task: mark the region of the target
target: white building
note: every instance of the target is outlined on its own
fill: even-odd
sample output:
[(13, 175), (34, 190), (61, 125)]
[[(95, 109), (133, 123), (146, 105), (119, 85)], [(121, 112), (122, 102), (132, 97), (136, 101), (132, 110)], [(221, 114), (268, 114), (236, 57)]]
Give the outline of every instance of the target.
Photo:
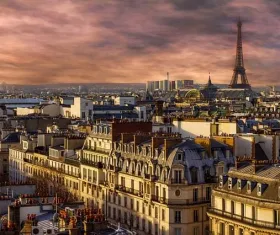
[(23, 116), (31, 114), (42, 114), (47, 115), (53, 117), (60, 115), (60, 106), (57, 104), (43, 104), (41, 105), (40, 105), (32, 107), (17, 107), (16, 112), (18, 117), (19, 116)]
[(211, 121), (194, 119), (190, 119), (188, 120), (174, 120), (173, 123), (174, 126), (173, 131), (182, 134), (182, 137), (189, 137), (206, 136), (208, 137), (214, 135), (219, 135), (226, 134), (230, 135), (235, 134), (238, 132), (238, 126), (236, 122), (234, 121), (231, 122), (228, 120)]
[(123, 106), (128, 105), (135, 105), (136, 101), (135, 102), (135, 97), (131, 96), (119, 96), (114, 99), (114, 104), (117, 105)]
[(138, 120), (141, 121), (147, 121), (147, 115), (146, 106), (136, 106), (135, 108), (134, 106), (134, 110), (138, 115)]

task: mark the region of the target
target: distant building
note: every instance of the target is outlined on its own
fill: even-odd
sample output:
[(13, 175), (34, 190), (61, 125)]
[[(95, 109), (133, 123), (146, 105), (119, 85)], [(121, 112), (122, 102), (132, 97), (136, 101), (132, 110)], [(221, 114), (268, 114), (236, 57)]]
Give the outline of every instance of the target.
[(173, 80), (171, 81), (167, 79), (163, 80), (155, 81), (147, 81), (146, 86), (146, 90), (152, 92), (156, 90), (159, 90), (167, 92), (169, 91), (181, 89), (188, 89), (193, 88), (193, 84), (194, 86), (193, 80)]
[(114, 99), (114, 104), (117, 105), (123, 106), (128, 105), (135, 105), (136, 101), (135, 102), (135, 97), (133, 96), (119, 96)]
[(233, 135), (239, 132), (239, 128), (236, 121), (231, 121), (226, 119), (224, 120), (220, 119), (222, 120), (213, 121), (210, 119), (208, 120), (204, 119), (192, 118), (194, 119), (189, 118), (191, 119), (177, 120), (173, 120), (172, 125), (173, 123), (173, 131), (180, 133), (183, 137), (196, 137), (201, 135), (204, 136), (209, 137), (215, 135), (223, 135), (221, 134)]
[(60, 114), (60, 106), (57, 104), (43, 104), (32, 107), (18, 107), (16, 110), (17, 117), (18, 116), (24, 116), (32, 114), (38, 114), (47, 115), (53, 117), (59, 116)]

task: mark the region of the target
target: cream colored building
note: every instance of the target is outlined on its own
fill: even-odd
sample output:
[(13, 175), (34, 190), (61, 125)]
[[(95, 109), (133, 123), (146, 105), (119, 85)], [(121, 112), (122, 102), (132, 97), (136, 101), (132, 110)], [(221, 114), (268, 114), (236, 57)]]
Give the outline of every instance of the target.
[(210, 230), (212, 234), (227, 235), (261, 235), (280, 234), (280, 180), (279, 182), (280, 169), (279, 165), (273, 163), (278, 163), (279, 159), (279, 136), (251, 135), (242, 135), (235, 138), (235, 152), (238, 157), (235, 166), (229, 170), (228, 174), (221, 174), (219, 177), (219, 184), (217, 188), (213, 190), (211, 207), (207, 213), (210, 219)]
[(101, 208), (109, 221), (121, 223), (123, 227), (128, 227), (140, 234), (166, 235), (171, 234), (189, 234), (193, 235), (208, 234), (209, 230), (208, 218), (206, 214), (207, 208), (210, 204), (211, 192), (216, 184), (217, 175), (226, 173), (229, 167), (234, 164), (231, 146), (232, 138), (203, 138), (182, 140), (180, 134), (168, 133), (152, 133), (152, 122), (124, 122), (115, 121), (110, 123), (106, 122), (95, 124), (92, 132), (86, 138), (49, 133), (23, 139), (21, 148), (10, 148), (10, 166), (11, 180), (18, 181), (33, 179), (37, 182), (40, 189), (52, 194), (56, 192), (76, 198), (80, 198), (89, 206)]
[(55, 117), (60, 115), (60, 105), (56, 104), (44, 104), (40, 105), (32, 107), (17, 107), (16, 112), (18, 117), (19, 116), (24, 116), (32, 114), (40, 114), (47, 115), (51, 117)]
[[(134, 230), (139, 234), (198, 234), (208, 234), (208, 219), (206, 215), (206, 211), (210, 201), (211, 191), (215, 184), (215, 177), (219, 167), (216, 162), (223, 163), (222, 166), (226, 166), (234, 162), (232, 155), (226, 145), (214, 140), (208, 145), (209, 150), (191, 140), (183, 141), (179, 135), (171, 134), (159, 135), (149, 133), (142, 127), (142, 133), (136, 134), (132, 127), (124, 123), (113, 125), (101, 123), (93, 126), (93, 131), (87, 138), (81, 153), (81, 195), (87, 204), (102, 207), (109, 221), (120, 222)], [(228, 169), (223, 167), (222, 172)]]
[(198, 136), (204, 136), (209, 137), (215, 135), (221, 135), (225, 134), (230, 135), (234, 135), (240, 132), (239, 128), (235, 120), (231, 121), (227, 119), (223, 120), (223, 119), (218, 120), (218, 121), (207, 119), (202, 119), (192, 118), (194, 119), (176, 120), (172, 121), (173, 127), (173, 131), (181, 133), (182, 137), (192, 137), (194, 138)]

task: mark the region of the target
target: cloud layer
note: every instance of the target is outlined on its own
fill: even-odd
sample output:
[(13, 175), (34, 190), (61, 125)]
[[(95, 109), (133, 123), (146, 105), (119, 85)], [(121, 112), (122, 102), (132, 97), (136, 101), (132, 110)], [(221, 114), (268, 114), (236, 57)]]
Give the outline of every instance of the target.
[(198, 0), (194, 1), (186, 0), (131, 0), (127, 1), (119, 0), (96, 0), (92, 1), (82, 0), (1, 0), (0, 8), (0, 78), (7, 83), (26, 84), (61, 83), (130, 82), (142, 82), (163, 79), (168, 70), (172, 79), (193, 79), (198, 83), (206, 83), (210, 71), (214, 83), (230, 83), (235, 55), (236, 31), (236, 20), (240, 15), (244, 23), (243, 32), (244, 58), (248, 79), (252, 85), (280, 84), (279, 74), (280, 70), (280, 5), (279, 0), (256, 0), (252, 1), (236, 0)]

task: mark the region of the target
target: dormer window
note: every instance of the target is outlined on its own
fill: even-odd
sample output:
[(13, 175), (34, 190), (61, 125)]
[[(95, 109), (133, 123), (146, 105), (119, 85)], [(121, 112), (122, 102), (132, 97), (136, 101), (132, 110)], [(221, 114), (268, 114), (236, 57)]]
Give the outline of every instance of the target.
[(214, 152), (214, 158), (217, 159), (218, 159), (218, 151), (216, 149)]
[(260, 196), (262, 195), (262, 185), (263, 184), (259, 183), (257, 185), (257, 195)]
[(230, 158), (230, 150), (226, 150), (226, 158)]
[(158, 157), (158, 149), (156, 149), (155, 152), (155, 157)]
[(223, 176), (221, 174), (219, 177), (219, 187), (223, 187)]
[(201, 154), (201, 158), (204, 159), (205, 159), (205, 153), (206, 155), (205, 151), (202, 151)]
[(176, 160), (181, 161), (182, 159), (182, 153), (177, 153), (176, 158)]
[(229, 178), (228, 181), (228, 189), (231, 190), (232, 188), (232, 178)]
[(247, 192), (250, 193), (251, 193), (251, 182), (249, 180), (247, 183)]
[(143, 151), (143, 155), (146, 156), (146, 148), (144, 146)]
[(241, 190), (241, 180), (239, 179), (238, 178), (237, 185), (238, 190)]

